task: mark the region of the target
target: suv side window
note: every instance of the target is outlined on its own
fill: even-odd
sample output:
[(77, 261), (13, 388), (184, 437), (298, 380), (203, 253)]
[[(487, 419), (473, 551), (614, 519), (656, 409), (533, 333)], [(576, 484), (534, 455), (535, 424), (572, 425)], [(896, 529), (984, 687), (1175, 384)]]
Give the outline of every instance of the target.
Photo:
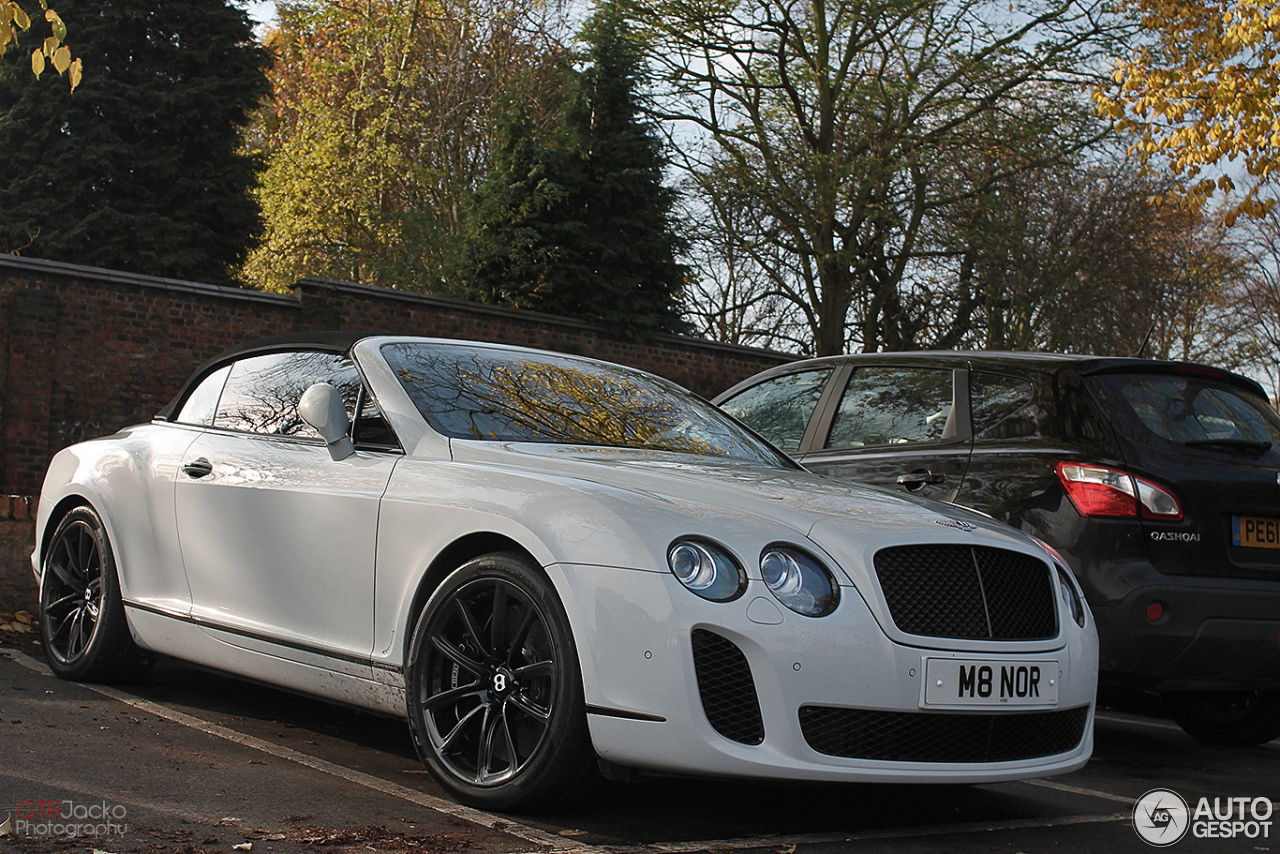
[(997, 440), (1039, 436), (1041, 409), (1033, 405), (1034, 389), (1032, 382), (1018, 378), (976, 371), (970, 373), (971, 420), (975, 440)]
[(353, 363), (345, 356), (315, 352), (284, 352), (248, 357), (233, 364), (218, 404), (213, 426), (222, 429), (293, 438), (320, 438), (316, 432), (302, 420), (297, 411), (297, 405), (306, 389), (316, 382), (328, 382), (340, 390), (349, 417), (354, 419), (356, 403), (361, 387), (361, 381)]
[(788, 374), (773, 378), (747, 389), (719, 405), (725, 412), (746, 423), (783, 451), (794, 453), (798, 451), (807, 426), (831, 373), (831, 368)]
[(831, 449), (938, 442), (946, 437), (953, 406), (953, 378), (951, 369), (874, 367), (858, 368), (854, 371), (842, 397), (830, 431), (827, 447)]

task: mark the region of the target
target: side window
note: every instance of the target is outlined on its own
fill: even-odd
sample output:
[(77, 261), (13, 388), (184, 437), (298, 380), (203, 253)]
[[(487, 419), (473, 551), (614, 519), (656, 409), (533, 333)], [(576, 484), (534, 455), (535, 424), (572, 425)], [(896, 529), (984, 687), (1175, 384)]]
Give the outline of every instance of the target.
[(747, 424), (782, 450), (792, 453), (798, 451), (807, 426), (831, 372), (826, 369), (784, 375), (765, 381), (746, 390), (719, 405), (721, 409)]
[(361, 394), (356, 418), (353, 423), (353, 441), (358, 447), (376, 450), (399, 450), (400, 446), (396, 437), (377, 403), (366, 390)]
[(303, 438), (319, 438), (318, 434), (298, 416), (297, 405), (306, 389), (316, 382), (329, 382), (341, 392), (349, 417), (353, 417), (361, 385), (358, 373), (349, 359), (335, 354), (311, 352), (285, 352), (245, 358), (233, 364), (217, 406), (213, 426), (224, 429), (270, 435)]
[(873, 367), (855, 369), (841, 399), (828, 439), (827, 448), (842, 448), (936, 442), (946, 437), (953, 404), (953, 382), (951, 369)]
[(970, 379), (971, 416), (975, 440), (995, 440), (1039, 436), (1042, 409), (1033, 405), (1034, 387), (1030, 381), (1012, 377), (982, 372), (971, 372)]
[(230, 370), (230, 365), (217, 370), (204, 379), (188, 397), (174, 421), (180, 423), (207, 426), (213, 425), (217, 405)]

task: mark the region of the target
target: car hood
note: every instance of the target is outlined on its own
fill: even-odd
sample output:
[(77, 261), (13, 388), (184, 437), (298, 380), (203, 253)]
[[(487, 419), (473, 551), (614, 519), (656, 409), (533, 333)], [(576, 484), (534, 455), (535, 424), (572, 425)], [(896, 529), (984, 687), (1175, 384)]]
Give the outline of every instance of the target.
[(517, 468), (528, 475), (572, 481), (574, 487), (603, 499), (610, 492), (624, 492), (696, 518), (714, 517), (720, 524), (733, 520), (756, 526), (785, 527), (799, 535), (824, 542), (851, 538), (859, 542), (944, 542), (977, 535), (992, 545), (1015, 546), (1025, 551), (1031, 542), (1026, 536), (979, 513), (953, 505), (921, 499), (872, 486), (823, 478), (806, 471), (764, 467), (729, 459), (668, 452), (544, 444), (472, 442), (452, 441), (454, 462)]

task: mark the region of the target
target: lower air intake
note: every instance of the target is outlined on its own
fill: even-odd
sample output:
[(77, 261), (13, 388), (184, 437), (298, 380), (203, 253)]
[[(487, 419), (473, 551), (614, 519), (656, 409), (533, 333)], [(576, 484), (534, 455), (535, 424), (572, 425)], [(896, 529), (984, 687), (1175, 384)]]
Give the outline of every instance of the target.
[(1055, 711), (977, 714), (894, 712), (810, 706), (802, 706), (798, 716), (807, 743), (817, 752), (838, 757), (886, 761), (955, 763), (1011, 761), (1038, 758), (1072, 751), (1083, 741), (1089, 706)]
[(743, 652), (731, 641), (711, 631), (698, 629), (691, 634), (695, 669), (702, 704), (709, 723), (721, 735), (736, 742), (752, 745), (760, 744), (764, 737), (763, 721), (749, 664)]

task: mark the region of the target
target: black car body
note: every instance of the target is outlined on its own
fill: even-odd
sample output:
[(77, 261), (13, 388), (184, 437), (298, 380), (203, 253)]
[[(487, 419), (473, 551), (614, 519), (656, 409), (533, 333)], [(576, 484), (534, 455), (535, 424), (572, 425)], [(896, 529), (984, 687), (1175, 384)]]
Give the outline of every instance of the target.
[(1223, 743), (1254, 743), (1280, 736), (1280, 420), (1260, 385), (1248, 378), (1202, 365), (1141, 359), (996, 352), (919, 352), (841, 356), (797, 362), (761, 373), (726, 391), (714, 401), (821, 475), (873, 483), (971, 507), (1036, 536), (1060, 552), (1079, 578), (1095, 617), (1100, 639), (1103, 684), (1160, 691), (1176, 720), (1195, 736)]

